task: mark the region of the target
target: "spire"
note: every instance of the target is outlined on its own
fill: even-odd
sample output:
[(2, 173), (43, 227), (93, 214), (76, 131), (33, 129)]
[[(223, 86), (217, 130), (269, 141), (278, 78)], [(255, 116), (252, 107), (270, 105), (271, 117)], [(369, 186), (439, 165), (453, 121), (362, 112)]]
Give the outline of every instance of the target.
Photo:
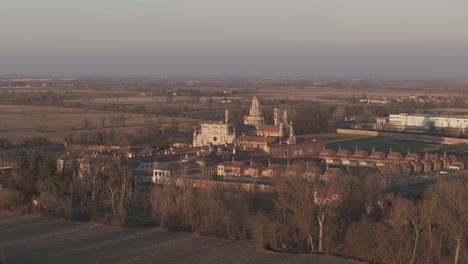
[(250, 157), (250, 165), (254, 164), (253, 163), (253, 159), (254, 158)]
[(372, 152), (375, 152), (375, 146), (373, 144), (372, 148)]
[(355, 149), (356, 153), (358, 150), (358, 146), (356, 144)]
[(447, 152), (448, 151), (444, 150), (444, 157), (447, 157)]
[(287, 163), (287, 167), (291, 166), (290, 165), (290, 160), (288, 158)]
[(271, 166), (271, 155), (268, 160), (268, 166)]
[(428, 157), (428, 153), (426, 148), (425, 155), (425, 159), (429, 158)]
[(225, 124), (228, 125), (229, 121), (229, 111), (228, 106), (226, 106), (225, 111)]
[(339, 148), (338, 148), (340, 152), (341, 148), (341, 144), (339, 144)]
[(390, 147), (390, 153), (394, 152), (392, 151), (392, 147)]
[(411, 149), (407, 148), (407, 154), (410, 154), (410, 150)]
[(283, 110), (283, 123), (287, 124), (288, 123), (288, 119), (287, 110), (285, 110), (287, 109)]
[(278, 110), (278, 109), (276, 106), (274, 109), (274, 125), (279, 125), (279, 118), (278, 113), (279, 115)]

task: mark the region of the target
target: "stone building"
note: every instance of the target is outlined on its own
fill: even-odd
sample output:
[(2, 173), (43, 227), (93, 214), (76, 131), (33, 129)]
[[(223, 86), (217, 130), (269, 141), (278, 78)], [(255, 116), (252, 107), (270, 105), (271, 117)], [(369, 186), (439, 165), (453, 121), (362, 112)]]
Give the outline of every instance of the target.
[(324, 148), (324, 142), (320, 140), (316, 139), (310, 139), (310, 140), (299, 138), (297, 142), (291, 143), (285, 142), (281, 142), (269, 145), (265, 150), (270, 153), (271, 157), (285, 159), (290, 159), (313, 158), (317, 158)]
[(212, 145), (217, 145), (234, 144), (236, 137), (235, 128), (229, 125), (229, 111), (230, 110), (226, 109), (225, 114), (225, 123), (203, 123), (199, 125), (201, 126), (195, 128), (193, 135), (193, 147), (196, 147)]
[(264, 117), (262, 114), (261, 108), (259, 100), (257, 96), (254, 96), (252, 100), (251, 105), (249, 112), (249, 115), (244, 117), (244, 124), (246, 125), (250, 125), (256, 128), (258, 128), (265, 123)]

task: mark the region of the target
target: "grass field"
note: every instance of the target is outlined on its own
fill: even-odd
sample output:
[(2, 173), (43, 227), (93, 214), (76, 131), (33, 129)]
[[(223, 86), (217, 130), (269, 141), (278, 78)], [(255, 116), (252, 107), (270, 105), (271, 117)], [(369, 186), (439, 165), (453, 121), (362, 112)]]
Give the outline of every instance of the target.
[(356, 147), (361, 150), (366, 150), (369, 154), (372, 150), (374, 146), (377, 151), (389, 152), (390, 148), (394, 151), (399, 152), (406, 152), (408, 149), (412, 152), (424, 152), (426, 148), (437, 147), (441, 147), (441, 145), (424, 143), (419, 142), (407, 141), (395, 140), (384, 137), (377, 137), (357, 135), (346, 134), (330, 133), (325, 134), (310, 135), (310, 137), (314, 137), (318, 139), (325, 140), (327, 148), (331, 148), (337, 150), (340, 146), (344, 149), (348, 149), (354, 151)]

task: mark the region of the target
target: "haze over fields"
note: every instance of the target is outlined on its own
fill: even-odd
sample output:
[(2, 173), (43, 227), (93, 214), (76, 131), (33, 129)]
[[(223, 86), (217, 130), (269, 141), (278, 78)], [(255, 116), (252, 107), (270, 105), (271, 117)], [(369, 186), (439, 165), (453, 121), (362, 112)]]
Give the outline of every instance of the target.
[(2, 30), (2, 48), (0, 52), (0, 75), (14, 74), (33, 75), (101, 75), (140, 76), (299, 76), (318, 77), (323, 76), (444, 79), (453, 78), (466, 80), (468, 61), (467, 1), (403, 0), (307, 1), (303, 0), (283, 1), (250, 0), (154, 1), (145, 0), (131, 1), (116, 0), (111, 2), (100, 0), (67, 1), (55, 0), (25, 1), (8, 1), (0, 6)]

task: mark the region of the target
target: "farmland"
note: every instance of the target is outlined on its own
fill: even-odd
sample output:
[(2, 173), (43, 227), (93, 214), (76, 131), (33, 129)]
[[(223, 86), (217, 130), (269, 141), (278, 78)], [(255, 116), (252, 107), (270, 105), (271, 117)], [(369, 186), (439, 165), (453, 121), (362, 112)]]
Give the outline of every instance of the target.
[[(0, 138), (16, 141), (24, 138), (42, 136), (47, 138), (52, 141), (63, 142), (65, 134), (72, 133), (89, 132), (99, 130), (105, 130), (121, 128), (128, 133), (136, 133), (137, 130), (142, 128), (150, 122), (157, 123), (162, 126), (166, 126), (171, 122), (171, 118), (155, 117), (150, 115), (126, 113), (109, 111), (102, 111), (85, 109), (44, 106), (3, 105), (2, 105), (0, 105), (0, 116), (2, 123), (0, 126)], [(186, 118), (178, 118), (178, 122), (182, 124), (186, 124), (192, 121)]]
[(314, 263), (318, 264), (353, 263), (357, 262), (325, 255), (288, 254), (276, 253), (256, 249), (245, 243), (229, 240), (204, 237), (199, 237), (178, 232), (171, 232), (154, 228), (115, 228), (84, 223), (61, 220), (30, 215), (24, 215), (8, 213), (0, 213), (0, 247), (4, 247), (9, 263), (21, 264), (26, 263), (113, 263), (119, 264), (142, 263), (280, 263)]

